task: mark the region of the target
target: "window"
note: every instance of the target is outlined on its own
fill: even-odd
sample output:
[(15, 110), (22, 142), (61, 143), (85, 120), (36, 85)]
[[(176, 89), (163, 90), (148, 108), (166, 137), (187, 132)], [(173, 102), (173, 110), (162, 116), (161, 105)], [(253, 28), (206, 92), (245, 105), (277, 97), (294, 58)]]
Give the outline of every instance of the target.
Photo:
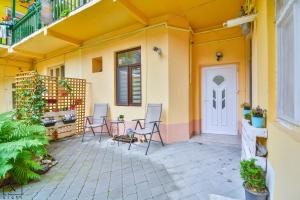
[(140, 106), (141, 104), (141, 49), (140, 47), (123, 51), (117, 52), (116, 57), (116, 85), (117, 105), (128, 106)]
[(63, 65), (59, 66), (53, 67), (48, 68), (48, 76), (51, 76), (64, 78), (65, 76), (65, 66)]
[(300, 74), (300, 59), (297, 55), (300, 51), (300, 1), (288, 0), (277, 0), (276, 5), (277, 17), (276, 15), (277, 37), (277, 96), (278, 118), (289, 122), (295, 124), (300, 125), (300, 87), (296, 87), (300, 85), (300, 79), (298, 78)]
[(93, 58), (92, 61), (92, 73), (102, 72), (102, 57), (96, 57), (98, 58)]

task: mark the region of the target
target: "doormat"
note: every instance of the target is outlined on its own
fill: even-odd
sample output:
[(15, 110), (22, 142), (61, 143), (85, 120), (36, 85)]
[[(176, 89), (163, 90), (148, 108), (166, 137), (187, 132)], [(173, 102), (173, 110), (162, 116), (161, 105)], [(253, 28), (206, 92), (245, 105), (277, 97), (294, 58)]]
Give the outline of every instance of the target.
[(136, 142), (139, 140), (135, 137), (133, 138), (127, 135), (123, 135), (117, 136), (116, 134), (113, 138), (114, 141), (124, 142), (126, 143), (130, 143), (131, 139), (133, 144), (135, 142)]

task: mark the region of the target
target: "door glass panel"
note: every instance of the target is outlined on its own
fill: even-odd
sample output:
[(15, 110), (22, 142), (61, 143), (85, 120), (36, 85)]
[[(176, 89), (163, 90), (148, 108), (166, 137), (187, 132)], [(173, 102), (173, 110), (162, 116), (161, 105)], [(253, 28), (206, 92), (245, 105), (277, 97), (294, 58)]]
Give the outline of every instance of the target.
[(213, 108), (216, 109), (216, 92), (217, 91), (213, 90)]
[(222, 84), (224, 81), (225, 80), (223, 76), (218, 75), (213, 78), (213, 82), (218, 85)]
[(226, 95), (226, 91), (224, 88), (222, 91), (222, 109), (226, 108), (225, 107), (226, 101), (226, 97), (225, 99)]

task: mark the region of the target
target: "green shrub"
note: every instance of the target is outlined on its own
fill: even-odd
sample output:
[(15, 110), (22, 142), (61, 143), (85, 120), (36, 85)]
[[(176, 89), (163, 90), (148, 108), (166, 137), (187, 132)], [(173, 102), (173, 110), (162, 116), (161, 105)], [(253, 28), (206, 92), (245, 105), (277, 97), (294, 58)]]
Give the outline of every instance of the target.
[(255, 159), (250, 159), (252, 160), (244, 160), (240, 162), (241, 169), (240, 172), (241, 177), (244, 181), (245, 186), (250, 190), (256, 192), (265, 192), (266, 190), (265, 173), (263, 169), (255, 164)]
[(27, 184), (31, 180), (35, 180), (40, 178), (40, 176), (34, 172), (42, 168), (39, 163), (39, 159), (48, 153), (44, 145), (48, 144), (48, 139), (46, 135), (46, 129), (43, 125), (38, 125), (30, 124), (25, 121), (17, 121), (13, 119), (13, 113), (5, 113), (0, 115), (0, 179), (3, 179), (9, 177), (19, 184)]

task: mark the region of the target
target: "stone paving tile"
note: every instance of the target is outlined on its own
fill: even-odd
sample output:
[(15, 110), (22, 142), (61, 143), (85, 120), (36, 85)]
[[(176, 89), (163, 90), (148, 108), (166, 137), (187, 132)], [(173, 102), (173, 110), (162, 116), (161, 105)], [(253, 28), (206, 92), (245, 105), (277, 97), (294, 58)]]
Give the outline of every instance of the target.
[(127, 150), (129, 144), (120, 144), (119, 148), (117, 143), (113, 143), (108, 137), (103, 137), (99, 144), (98, 137), (86, 138), (85, 142), (81, 143), (81, 138), (74, 137), (66, 140), (51, 143), (49, 152), (60, 162), (42, 177), (41, 181), (32, 183), (24, 187), (24, 194), (22, 199), (60, 200), (64, 199), (69, 200), (145, 200), (149, 199), (160, 200), (209, 200), (210, 194), (215, 194), (237, 199), (244, 199), (244, 192), (242, 186), (242, 181), (239, 176), (240, 149), (238, 145), (209, 144), (205, 144), (194, 142), (183, 142), (162, 147), (159, 143), (152, 143), (147, 157), (144, 153), (147, 143), (134, 145), (130, 151)]

